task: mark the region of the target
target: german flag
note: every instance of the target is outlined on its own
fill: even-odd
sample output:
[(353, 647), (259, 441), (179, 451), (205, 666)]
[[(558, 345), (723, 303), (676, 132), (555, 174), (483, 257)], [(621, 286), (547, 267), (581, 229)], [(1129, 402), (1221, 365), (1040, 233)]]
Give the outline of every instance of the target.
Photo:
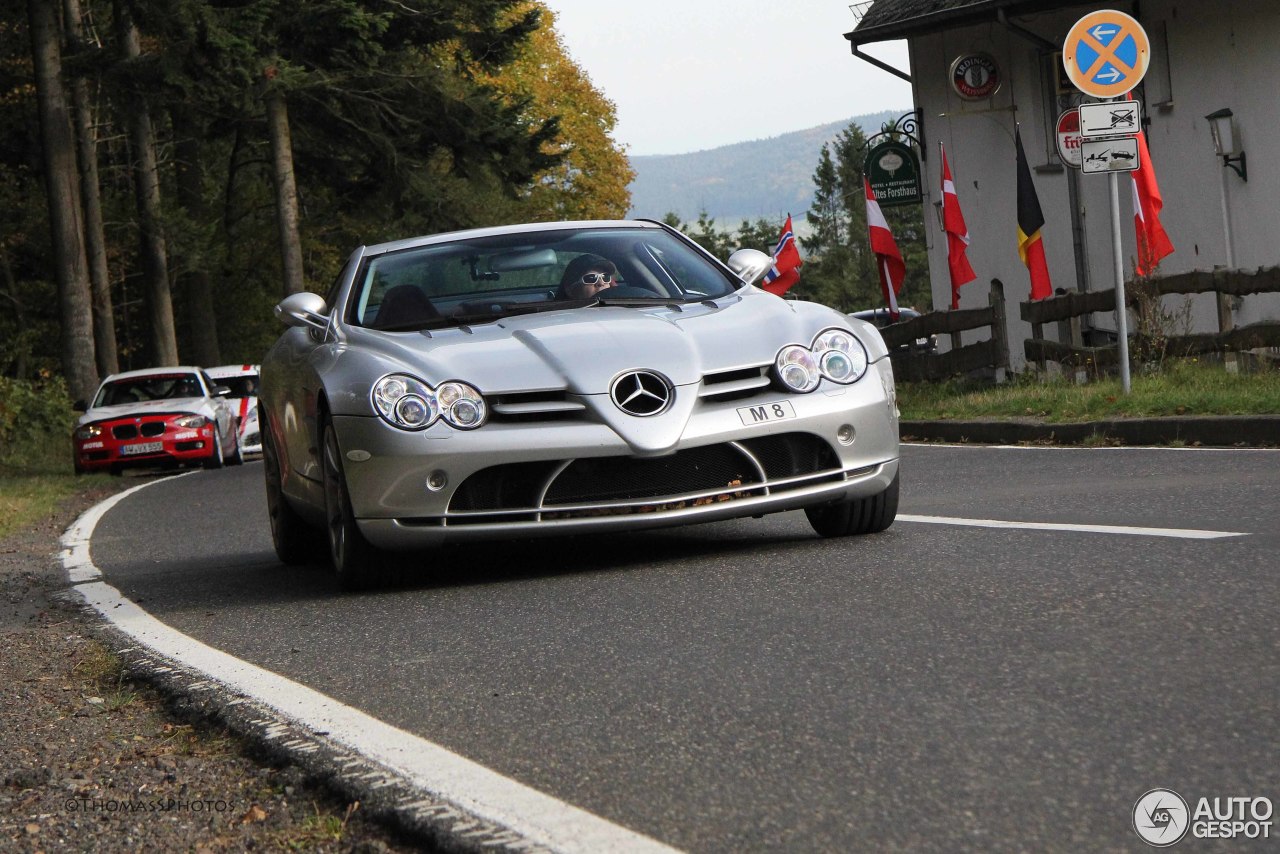
[(1049, 297), (1052, 293), (1052, 287), (1045, 257), (1041, 235), (1044, 219), (1020, 137), (1020, 130), (1015, 130), (1017, 169), (1017, 207), (1018, 249), (1020, 257), (1029, 270), (1031, 282), (1031, 300), (1039, 300)]

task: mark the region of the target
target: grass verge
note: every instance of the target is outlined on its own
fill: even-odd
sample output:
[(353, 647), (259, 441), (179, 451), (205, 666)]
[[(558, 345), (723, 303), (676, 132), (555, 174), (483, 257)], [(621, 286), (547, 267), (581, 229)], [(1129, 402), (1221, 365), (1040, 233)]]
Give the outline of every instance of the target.
[(1167, 362), (1158, 373), (1135, 372), (1131, 379), (1131, 392), (1125, 395), (1117, 378), (1104, 378), (1079, 386), (1068, 378), (1047, 379), (1031, 374), (1021, 374), (1004, 384), (958, 379), (935, 383), (901, 383), (898, 388), (898, 401), (903, 420), (964, 420), (1032, 418), (1050, 423), (1069, 423), (1102, 419), (1202, 415), (1241, 415), (1280, 414), (1280, 370), (1230, 374), (1220, 365), (1193, 361)]

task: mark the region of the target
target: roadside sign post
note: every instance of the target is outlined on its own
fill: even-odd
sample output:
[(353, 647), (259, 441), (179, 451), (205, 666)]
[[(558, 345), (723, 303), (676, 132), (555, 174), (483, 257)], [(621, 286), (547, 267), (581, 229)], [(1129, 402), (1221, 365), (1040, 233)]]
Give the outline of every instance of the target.
[[(1121, 138), (1141, 131), (1140, 109), (1135, 102), (1107, 100), (1103, 103), (1081, 105), (1079, 109), (1082, 173), (1108, 172), (1112, 226), (1118, 356), (1123, 393), (1129, 395), (1131, 387), (1122, 240), (1120, 222), (1118, 172), (1138, 169), (1137, 137)], [(1128, 93), (1143, 79), (1150, 61), (1150, 42), (1142, 26), (1131, 16), (1115, 10), (1099, 10), (1085, 15), (1072, 26), (1064, 42), (1063, 61), (1069, 79), (1081, 91), (1101, 99), (1115, 99)]]

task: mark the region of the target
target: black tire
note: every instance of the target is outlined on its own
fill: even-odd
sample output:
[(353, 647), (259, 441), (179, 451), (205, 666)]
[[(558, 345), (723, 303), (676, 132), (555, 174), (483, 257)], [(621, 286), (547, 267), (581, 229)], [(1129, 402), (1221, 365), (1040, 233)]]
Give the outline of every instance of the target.
[(326, 527), (331, 561), (341, 589), (348, 591), (367, 589), (379, 582), (379, 553), (364, 537), (356, 524), (343, 469), (341, 452), (331, 420), (326, 415), (321, 424), (321, 464), (324, 486)]
[(238, 425), (234, 429), (235, 444), (232, 455), (226, 460), (226, 464), (230, 466), (237, 466), (242, 465), (245, 461), (241, 443), (240, 431)]
[(288, 565), (297, 565), (317, 562), (323, 560), (324, 552), (316, 545), (322, 541), (317, 529), (306, 522), (289, 503), (283, 492), (283, 480), (280, 458), (268, 430), (263, 437), (263, 456), (268, 514), (274, 549), (280, 561)]
[(896, 518), (899, 501), (899, 479), (896, 473), (888, 488), (879, 494), (865, 498), (849, 500), (805, 509), (806, 515), (811, 525), (820, 536), (831, 537), (878, 533), (890, 527)]
[(203, 467), (207, 469), (219, 469), (223, 467), (225, 461), (222, 446), (222, 436), (215, 423), (213, 446), (210, 456), (203, 463)]

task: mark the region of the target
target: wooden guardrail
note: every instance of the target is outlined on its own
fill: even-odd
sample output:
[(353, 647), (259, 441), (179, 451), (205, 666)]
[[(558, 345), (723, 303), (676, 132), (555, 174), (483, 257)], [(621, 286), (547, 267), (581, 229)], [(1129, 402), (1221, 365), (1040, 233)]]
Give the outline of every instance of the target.
[[(1003, 284), (997, 279), (992, 279), (988, 308), (931, 312), (912, 319), (884, 326), (880, 331), (890, 351), (895, 377), (899, 381), (936, 380), (982, 368), (1009, 370), (1009, 357)], [(951, 335), (952, 349), (942, 353), (919, 349), (915, 342), (939, 334)], [(988, 327), (991, 332), (989, 340), (961, 346), (960, 335), (962, 331)]]
[[(1280, 293), (1280, 266), (1250, 271), (1238, 270), (1192, 271), (1155, 279), (1138, 280), (1126, 286), (1126, 306), (1137, 312), (1139, 321), (1131, 350), (1142, 352), (1159, 351), (1167, 355), (1186, 356), (1215, 352), (1236, 352), (1266, 347), (1280, 347), (1280, 322), (1262, 322), (1235, 328), (1228, 308), (1222, 304), (1226, 297), (1263, 293)], [(1032, 337), (1024, 341), (1024, 351), (1027, 361), (1041, 364), (1052, 361), (1076, 367), (1091, 363), (1097, 366), (1115, 365), (1118, 359), (1116, 346), (1084, 347), (1081, 342), (1080, 317), (1093, 312), (1115, 312), (1115, 290), (1108, 290), (1065, 294), (1038, 301), (1020, 303), (1020, 317), (1032, 325)], [(1168, 295), (1190, 295), (1216, 292), (1219, 302), (1219, 332), (1157, 336), (1141, 332), (1152, 324), (1142, 324), (1142, 314), (1154, 299)], [(1071, 344), (1045, 339), (1043, 324), (1066, 320), (1071, 326)]]

